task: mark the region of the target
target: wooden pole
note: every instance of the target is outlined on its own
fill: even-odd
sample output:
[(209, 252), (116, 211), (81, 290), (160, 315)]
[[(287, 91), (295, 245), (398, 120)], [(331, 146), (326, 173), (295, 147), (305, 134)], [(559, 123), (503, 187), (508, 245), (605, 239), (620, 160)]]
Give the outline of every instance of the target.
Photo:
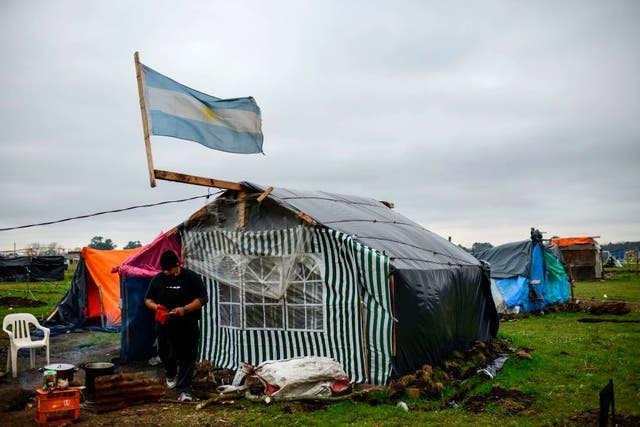
[(246, 199), (247, 195), (246, 191), (242, 190), (238, 192), (238, 227), (243, 230), (246, 226), (247, 221), (246, 212)]
[(396, 326), (396, 303), (395, 288), (395, 284), (394, 275), (391, 273), (389, 282), (390, 286), (391, 307), (392, 313), (392, 356), (396, 357), (397, 342), (396, 333), (397, 335)]
[(369, 360), (369, 351), (368, 347), (369, 343), (368, 336), (368, 332), (366, 324), (366, 318), (364, 302), (362, 296), (360, 296), (361, 314), (361, 318), (363, 334), (363, 343), (365, 370), (366, 379), (367, 383), (370, 383)]
[(136, 50), (134, 54), (134, 58), (138, 88), (141, 113), (144, 135), (147, 160), (151, 188), (156, 186), (156, 184), (150, 140), (149, 134), (147, 114), (144, 98), (144, 94), (142, 78), (142, 72), (139, 59), (139, 54)]

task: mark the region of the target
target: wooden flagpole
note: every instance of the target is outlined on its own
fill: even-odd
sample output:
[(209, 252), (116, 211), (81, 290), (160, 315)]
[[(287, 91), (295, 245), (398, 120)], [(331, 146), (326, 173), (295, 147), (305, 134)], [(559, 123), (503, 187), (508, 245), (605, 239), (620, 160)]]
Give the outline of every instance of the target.
[(150, 182), (151, 187), (155, 187), (156, 183), (153, 162), (147, 118), (147, 113), (144, 100), (144, 94), (142, 78), (142, 72), (139, 59), (139, 54), (136, 50), (134, 54), (134, 58), (138, 88), (140, 105), (143, 127), (146, 151), (149, 174)]

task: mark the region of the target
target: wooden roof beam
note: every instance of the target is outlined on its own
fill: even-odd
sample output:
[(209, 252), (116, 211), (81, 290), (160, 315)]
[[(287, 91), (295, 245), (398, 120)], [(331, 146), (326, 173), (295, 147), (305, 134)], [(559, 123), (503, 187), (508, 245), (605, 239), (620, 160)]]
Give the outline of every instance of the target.
[(179, 182), (210, 187), (241, 191), (246, 189), (239, 183), (220, 180), (172, 172), (154, 169), (154, 174), (155, 178), (170, 181)]

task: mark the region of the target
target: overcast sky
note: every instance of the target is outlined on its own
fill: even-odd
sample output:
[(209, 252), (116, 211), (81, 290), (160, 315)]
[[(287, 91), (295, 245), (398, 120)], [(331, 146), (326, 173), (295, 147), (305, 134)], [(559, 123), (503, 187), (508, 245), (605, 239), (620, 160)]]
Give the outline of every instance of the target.
[[(527, 239), (532, 225), (552, 236), (598, 235), (601, 243), (640, 239), (640, 2), (636, 1), (366, 1), (39, 1), (3, 0), (0, 4), (0, 196), (0, 229), (208, 194), (208, 188), (160, 180), (154, 189), (149, 183), (133, 56), (139, 50), (142, 63), (188, 86), (221, 98), (253, 96), (262, 110), (265, 155), (238, 155), (211, 150), (192, 142), (152, 136), (154, 164), (159, 169), (231, 181), (250, 181), (265, 185), (366, 196), (395, 203), (396, 210), (434, 232), (469, 247), (474, 242), (502, 243)], [(186, 219), (207, 201), (200, 199), (50, 225), (0, 232), (0, 250), (21, 249), (35, 242), (73, 248), (87, 245), (94, 235), (111, 239), (121, 248), (134, 239), (144, 244)]]

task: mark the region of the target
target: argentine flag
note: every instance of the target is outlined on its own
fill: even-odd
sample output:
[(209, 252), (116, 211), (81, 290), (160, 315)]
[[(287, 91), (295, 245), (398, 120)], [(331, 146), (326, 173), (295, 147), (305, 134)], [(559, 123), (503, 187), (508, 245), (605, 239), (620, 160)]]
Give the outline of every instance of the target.
[(263, 135), (261, 129), (261, 114), (260, 109), (252, 97), (225, 99), (216, 98), (182, 85), (144, 65), (141, 64), (145, 108), (147, 112), (148, 127), (151, 134), (173, 137), (197, 142), (207, 147), (227, 152), (245, 154), (262, 153)]

